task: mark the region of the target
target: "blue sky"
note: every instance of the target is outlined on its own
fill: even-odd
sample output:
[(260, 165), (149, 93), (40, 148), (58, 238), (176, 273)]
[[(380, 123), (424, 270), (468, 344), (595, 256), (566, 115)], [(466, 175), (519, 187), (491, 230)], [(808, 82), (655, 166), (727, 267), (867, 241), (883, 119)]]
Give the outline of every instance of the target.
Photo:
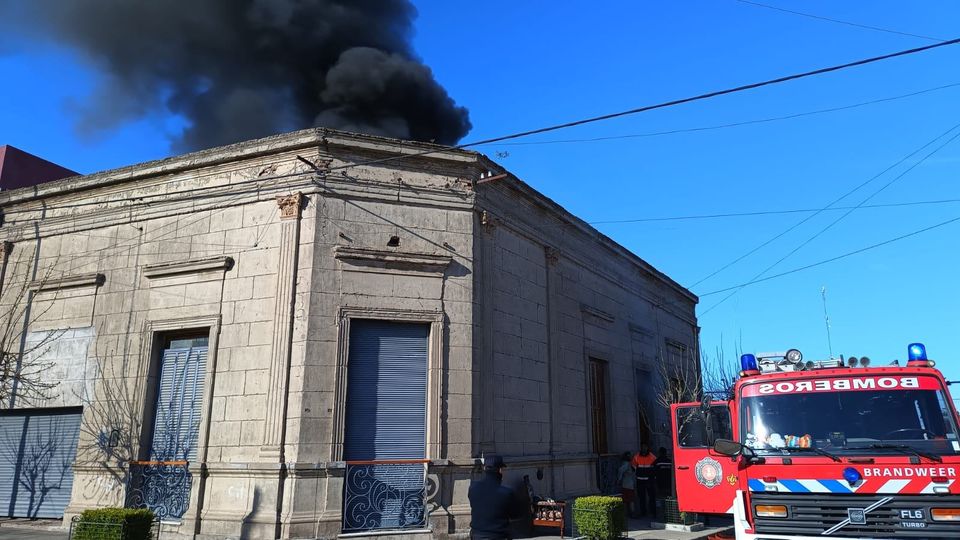
[[(904, 158), (960, 122), (960, 45), (860, 68), (517, 141), (536, 144), (496, 144), (480, 149), (535, 187), (589, 222), (706, 214), (820, 208)], [(812, 19), (730, 0), (697, 0), (590, 3), (490, 1), (481, 3), (420, 1), (415, 49), (457, 101), (470, 109), (474, 128), (466, 140), (474, 140), (644, 105), (928, 44), (928, 40)], [(727, 294), (703, 295), (699, 309), (703, 349), (710, 354), (721, 346), (731, 362), (740, 343), (747, 352), (800, 348), (808, 359), (829, 356), (820, 290), (826, 286), (834, 355), (869, 355), (876, 364), (904, 358), (908, 342), (922, 340), (949, 378), (960, 379), (956, 274), (959, 222), (862, 254), (748, 287), (714, 308)], [(99, 75), (66, 50), (43, 44), (25, 51), (0, 41), (0, 70), (7, 80), (0, 90), (0, 144), (9, 143), (85, 173), (171, 155), (168, 137), (184, 127), (184, 120), (159, 112), (106, 134), (77, 134), (71, 109), (95, 88)], [(600, 224), (596, 227), (688, 287), (809, 215), (788, 214), (701, 220)], [(960, 216), (960, 203), (859, 209), (769, 271), (775, 275)], [(771, 5), (898, 31), (947, 39), (957, 37), (960, 5), (954, 2), (849, 2), (770, 0)], [(960, 164), (960, 142), (957, 138), (869, 200), (870, 205), (960, 198), (955, 178)], [(749, 257), (692, 288), (701, 294), (745, 283), (843, 214), (832, 210), (820, 214)], [(644, 134), (729, 124), (854, 105), (918, 92), (922, 94), (833, 112), (728, 128), (590, 142), (553, 143), (549, 141)], [(839, 203), (853, 207), (947, 139), (942, 139)]]

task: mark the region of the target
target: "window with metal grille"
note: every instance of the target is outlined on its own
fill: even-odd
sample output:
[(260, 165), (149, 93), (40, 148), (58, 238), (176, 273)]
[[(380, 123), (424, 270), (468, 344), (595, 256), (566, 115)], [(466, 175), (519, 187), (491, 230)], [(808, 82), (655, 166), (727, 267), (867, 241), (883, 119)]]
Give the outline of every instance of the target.
[(355, 319), (350, 321), (350, 337), (347, 370), (346, 421), (344, 439), (344, 456), (347, 466), (343, 497), (343, 533), (426, 527), (426, 434), (429, 325), (424, 324)]

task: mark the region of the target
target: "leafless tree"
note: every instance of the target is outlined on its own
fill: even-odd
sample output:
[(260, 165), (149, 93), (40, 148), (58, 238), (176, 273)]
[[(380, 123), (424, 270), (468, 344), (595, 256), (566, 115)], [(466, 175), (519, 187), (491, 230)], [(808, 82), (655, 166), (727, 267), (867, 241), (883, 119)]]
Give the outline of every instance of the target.
[(46, 358), (47, 352), (63, 334), (62, 330), (28, 333), (30, 322), (43, 318), (57, 303), (59, 291), (55, 290), (48, 292), (51, 296), (38, 307), (34, 299), (38, 291), (48, 289), (57, 272), (56, 258), (41, 259), (39, 255), (39, 243), (25, 242), (23, 247), (7, 242), (2, 242), (3, 260), (0, 270), (0, 408), (9, 408), (25, 405), (38, 405), (54, 396), (59, 383), (46, 375), (55, 363)]
[[(190, 477), (185, 464), (197, 448), (200, 415), (181, 414), (181, 405), (190, 394), (188, 373), (184, 363), (188, 355), (182, 355), (158, 368), (172, 370), (172, 376), (167, 376), (165, 390), (156, 390), (157, 381), (150, 377), (144, 378), (140, 370), (133, 366), (125, 347), (119, 351), (98, 351), (95, 360), (97, 367), (95, 391), (88, 395), (77, 396), (84, 405), (84, 418), (78, 450), (78, 461), (95, 465), (111, 480), (94, 485), (86, 496), (114, 504), (151, 505), (161, 504), (166, 511), (171, 509), (168, 498), (175, 501), (185, 493), (189, 494)], [(158, 440), (151, 440), (151, 435), (157, 436)]]
[[(739, 364), (737, 360), (740, 354), (736, 354), (734, 359), (727, 358), (723, 346), (717, 346), (713, 356), (709, 356), (705, 353), (701, 354), (702, 393), (714, 400), (730, 400), (733, 396), (733, 387), (739, 377)], [(739, 345), (736, 350), (739, 352)]]
[[(671, 421), (658, 420), (659, 413), (669, 412), (671, 405), (679, 403), (700, 402), (707, 396), (712, 400), (728, 400), (732, 395), (733, 386), (737, 379), (736, 365), (725, 358), (723, 349), (718, 347), (714, 355), (699, 354), (684, 345), (668, 342), (659, 351), (659, 358), (650, 382), (654, 389), (640, 406), (642, 419), (655, 435), (666, 436), (671, 431)], [(691, 418), (684, 415), (677, 427), (682, 428)]]
[(93, 393), (76, 396), (83, 405), (85, 417), (81, 427), (81, 435), (78, 450), (78, 461), (100, 464), (101, 470), (109, 475), (117, 486), (126, 484), (129, 463), (140, 458), (140, 436), (144, 421), (141, 393), (145, 384), (137, 384), (136, 374), (131, 374), (114, 362), (123, 361), (110, 354), (96, 356), (96, 385)]

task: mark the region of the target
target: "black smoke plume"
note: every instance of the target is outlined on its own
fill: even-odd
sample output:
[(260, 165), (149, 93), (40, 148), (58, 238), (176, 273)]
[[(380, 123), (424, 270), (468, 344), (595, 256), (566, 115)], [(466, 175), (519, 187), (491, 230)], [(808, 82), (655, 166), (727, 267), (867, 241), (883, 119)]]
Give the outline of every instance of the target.
[(77, 105), (79, 130), (93, 132), (112, 128), (123, 122), (166, 110), (184, 117), (190, 124), (173, 143), (176, 150), (200, 149), (311, 126), (321, 126), (444, 144), (456, 144), (471, 128), (467, 110), (457, 105), (413, 52), (410, 42), (416, 10), (407, 0), (73, 0), (54, 2), (34, 0), (0, 0), (0, 30), (25, 38), (24, 43), (40, 38), (61, 43), (80, 53), (104, 73), (104, 81), (87, 102)]

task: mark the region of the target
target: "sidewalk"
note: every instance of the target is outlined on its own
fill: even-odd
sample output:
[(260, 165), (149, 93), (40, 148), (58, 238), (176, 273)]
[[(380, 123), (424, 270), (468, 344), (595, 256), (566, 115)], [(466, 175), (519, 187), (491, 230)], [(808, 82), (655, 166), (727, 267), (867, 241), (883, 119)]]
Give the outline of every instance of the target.
[(66, 540), (68, 536), (68, 532), (63, 528), (61, 520), (57, 520), (41, 519), (37, 520), (0, 518), (0, 540)]
[[(709, 535), (730, 530), (732, 535), (733, 524), (715, 520), (710, 522), (704, 529), (693, 532), (678, 531), (650, 528), (650, 520), (644, 519), (629, 519), (625, 537), (646, 540), (697, 540), (706, 539)], [(533, 536), (533, 540), (560, 540), (560, 535)], [(540, 528), (537, 532), (550, 530)], [(565, 540), (570, 540), (571, 536), (566, 536)]]

